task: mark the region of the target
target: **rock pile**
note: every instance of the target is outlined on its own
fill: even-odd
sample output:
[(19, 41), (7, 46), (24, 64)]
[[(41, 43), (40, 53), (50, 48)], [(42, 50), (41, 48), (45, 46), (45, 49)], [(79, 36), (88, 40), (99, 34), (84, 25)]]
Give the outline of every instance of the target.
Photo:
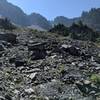
[[(18, 33), (15, 32), (10, 34), (6, 33), (0, 34), (0, 99), (3, 100), (94, 100), (99, 99), (100, 95), (100, 84), (99, 84), (95, 81), (91, 81), (91, 75), (95, 74), (100, 75), (100, 65), (99, 61), (100, 57), (100, 48), (98, 47), (94, 44), (90, 42), (80, 41), (68, 39), (57, 35), (57, 36), (52, 35), (48, 33), (45, 36), (45, 33), (38, 32), (37, 34), (34, 32), (31, 33), (29, 30), (25, 30)], [(92, 77), (92, 80), (97, 80), (97, 79)]]

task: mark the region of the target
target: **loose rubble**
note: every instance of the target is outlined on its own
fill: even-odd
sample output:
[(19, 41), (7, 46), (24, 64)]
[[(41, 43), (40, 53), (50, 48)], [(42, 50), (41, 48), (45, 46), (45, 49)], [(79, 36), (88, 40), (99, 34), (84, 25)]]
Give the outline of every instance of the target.
[(91, 42), (85, 41), (83, 41), (73, 40), (66, 37), (62, 37), (58, 35), (44, 32), (40, 32), (23, 29), (24, 30), (17, 31), (17, 30), (9, 34), (5, 32), (5, 33), (0, 32), (0, 100), (99, 100), (100, 98), (100, 81), (98, 77), (100, 77), (100, 48), (95, 44)]

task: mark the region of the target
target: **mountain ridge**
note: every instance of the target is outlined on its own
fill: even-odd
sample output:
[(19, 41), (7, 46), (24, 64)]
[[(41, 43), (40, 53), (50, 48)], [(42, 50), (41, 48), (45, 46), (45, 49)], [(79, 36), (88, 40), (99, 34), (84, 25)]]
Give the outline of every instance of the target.
[[(10, 20), (16, 24), (23, 26), (27, 26), (36, 25), (40, 26), (41, 28), (48, 29), (50, 28), (49, 21), (48, 23), (47, 19), (39, 14), (35, 13), (33, 13), (29, 15), (28, 15), (25, 13), (24, 13), (22, 9), (10, 3), (6, 0), (0, 0), (0, 14), (1, 16), (9, 18)], [(37, 20), (37, 24), (36, 22), (32, 23), (31, 24), (31, 19), (34, 19), (33, 17), (35, 16), (35, 20), (36, 18)], [(40, 24), (43, 23), (44, 25)], [(45, 24), (45, 22), (46, 23), (46, 27)]]
[(73, 22), (77, 22), (76, 23), (81, 20), (82, 22), (91, 28), (92, 28), (97, 31), (100, 31), (100, 8), (91, 8), (91, 10), (89, 11), (83, 11), (80, 17), (72, 18), (69, 19), (69, 18), (62, 16), (58, 16), (54, 19), (53, 24), (57, 24), (55, 25), (59, 24), (62, 24), (68, 27), (69, 26), (71, 26)]
[(55, 24), (63, 24), (68, 27), (68, 26), (72, 25), (73, 22), (77, 23), (80, 20), (85, 24), (97, 31), (100, 31), (100, 8), (92, 8), (90, 11), (86, 12), (88, 11), (83, 11), (80, 17), (73, 18), (69, 18), (62, 16), (58, 16), (55, 18), (53, 19), (55, 20), (50, 21), (43, 16), (37, 13), (32, 13), (28, 15), (29, 14), (27, 14), (19, 7), (10, 3), (6, 0), (0, 0), (0, 15), (4, 16), (2, 17), (7, 17), (9, 19), (14, 23), (21, 26), (35, 26), (36, 24), (36, 28), (38, 26), (44, 30), (48, 30), (52, 28)]

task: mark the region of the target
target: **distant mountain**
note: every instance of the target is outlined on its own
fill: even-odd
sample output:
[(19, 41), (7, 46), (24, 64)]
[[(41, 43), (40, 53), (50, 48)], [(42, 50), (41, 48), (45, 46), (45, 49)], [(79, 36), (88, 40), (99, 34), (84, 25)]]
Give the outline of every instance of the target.
[(100, 31), (100, 8), (95, 9), (97, 8), (93, 8), (88, 12), (83, 12), (81, 18), (82, 21), (89, 26), (97, 30), (98, 31)]
[(44, 29), (49, 29), (51, 27), (49, 22), (48, 22), (46, 18), (45, 18), (39, 14), (33, 13), (30, 15), (25, 14), (20, 8), (8, 2), (6, 1), (8, 0), (0, 0), (0, 14), (1, 16), (9, 18), (10, 20), (16, 24), (23, 26), (28, 26), (35, 25), (40, 27)]
[(61, 24), (62, 24), (68, 27), (69, 26), (71, 26), (73, 22), (77, 22), (75, 21), (79, 20), (79, 18), (71, 19), (67, 18), (63, 16), (59, 16), (54, 19), (54, 24), (53, 22), (54, 25)]
[(8, 17), (10, 20), (19, 25), (27, 25), (27, 16), (19, 7), (15, 6), (10, 3), (7, 2), (7, 0), (0, 0), (0, 15), (5, 16), (3, 17)]
[(88, 12), (83, 12), (81, 16), (82, 17), (74, 18), (70, 19), (63, 16), (59, 16), (57, 17), (52, 21), (48, 21), (46, 18), (39, 14), (33, 13), (29, 15), (25, 14), (20, 8), (10, 3), (6, 0), (0, 0), (0, 16), (6, 17), (8, 18), (14, 23), (18, 25), (25, 26), (36, 26), (37, 29), (39, 27), (40, 29), (47, 30), (51, 28), (53, 26), (59, 24), (63, 24), (68, 27), (69, 26), (71, 26), (73, 22), (78, 22), (80, 20), (85, 24), (86, 24), (90, 27), (98, 31), (100, 31), (100, 8), (93, 8)]
[(44, 29), (50, 29), (51, 27), (50, 22), (49, 24), (49, 20), (48, 22), (47, 19), (39, 14), (33, 13), (32, 14), (28, 16), (29, 21), (29, 25), (35, 25), (40, 27)]
[(68, 27), (69, 26), (71, 26), (73, 22), (78, 22), (80, 20), (85, 24), (94, 29), (95, 30), (100, 31), (100, 8), (95, 9), (97, 8), (93, 8), (88, 12), (83, 12), (81, 16), (81, 17), (70, 19), (67, 18), (63, 16), (59, 16), (54, 19), (53, 26), (55, 23), (55, 25), (59, 24), (63, 24)]

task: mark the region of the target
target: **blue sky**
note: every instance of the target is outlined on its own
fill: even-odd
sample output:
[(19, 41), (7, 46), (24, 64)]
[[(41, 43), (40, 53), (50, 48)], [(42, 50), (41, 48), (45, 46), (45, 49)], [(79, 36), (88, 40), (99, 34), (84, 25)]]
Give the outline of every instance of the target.
[(39, 13), (43, 15), (45, 17), (50, 20), (55, 18), (57, 16), (65, 16), (69, 18), (77, 17), (81, 15), (82, 11), (86, 11), (91, 10), (89, 9), (96, 7), (94, 8), (99, 8), (100, 6), (100, 0), (7, 0), (10, 2), (20, 7), (25, 13), (29, 14), (33, 12)]

